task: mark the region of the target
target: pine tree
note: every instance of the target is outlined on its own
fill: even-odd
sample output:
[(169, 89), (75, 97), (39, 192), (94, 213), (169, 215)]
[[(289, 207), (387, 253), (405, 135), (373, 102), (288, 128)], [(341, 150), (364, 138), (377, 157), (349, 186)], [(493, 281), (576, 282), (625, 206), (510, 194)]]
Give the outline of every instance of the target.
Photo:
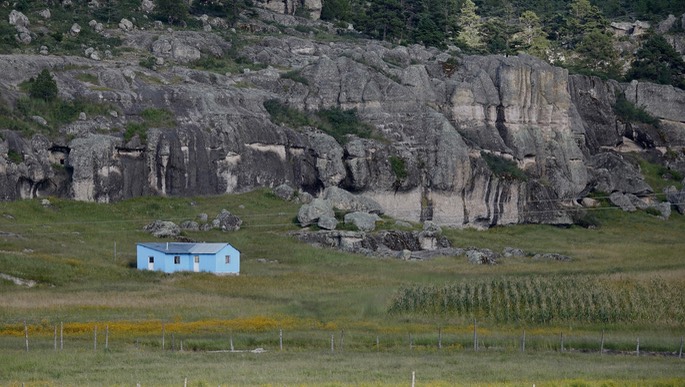
[(42, 99), (46, 101), (51, 101), (56, 99), (58, 94), (58, 88), (56, 82), (52, 77), (47, 69), (43, 69), (36, 79), (31, 84), (29, 90), (29, 96), (33, 98), (37, 98)]
[(461, 29), (457, 38), (459, 43), (469, 48), (477, 50), (484, 48), (484, 44), (481, 37), (481, 33), (482, 23), (480, 17), (476, 12), (478, 8), (472, 0), (465, 0), (460, 10), (457, 20)]

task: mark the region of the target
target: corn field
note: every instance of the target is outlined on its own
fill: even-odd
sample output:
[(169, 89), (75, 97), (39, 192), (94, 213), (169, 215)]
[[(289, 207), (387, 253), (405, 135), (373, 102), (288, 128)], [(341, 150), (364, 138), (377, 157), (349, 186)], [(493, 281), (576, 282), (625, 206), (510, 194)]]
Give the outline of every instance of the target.
[(580, 323), (656, 323), (670, 325), (682, 324), (685, 319), (685, 293), (682, 287), (682, 281), (676, 283), (657, 278), (639, 281), (632, 281), (604, 276), (570, 275), (543, 277), (508, 277), (486, 281), (471, 281), (447, 284), (442, 286), (430, 285), (415, 285), (401, 288), (392, 300), (389, 312), (395, 314), (420, 314), (469, 317), (501, 323), (522, 323), (551, 324), (575, 322)]

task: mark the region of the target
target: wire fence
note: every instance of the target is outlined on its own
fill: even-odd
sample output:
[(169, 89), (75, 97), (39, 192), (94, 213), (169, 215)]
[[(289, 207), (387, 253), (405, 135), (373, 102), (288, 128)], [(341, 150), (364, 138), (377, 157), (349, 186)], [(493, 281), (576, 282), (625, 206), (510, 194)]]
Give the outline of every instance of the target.
[(592, 333), (554, 332), (548, 329), (495, 330), (481, 327), (476, 320), (471, 327), (436, 327), (434, 332), (409, 332), (377, 333), (361, 330), (270, 330), (258, 332), (232, 331), (218, 332), (210, 327), (193, 332), (179, 332), (169, 329), (161, 323), (157, 332), (136, 332), (111, 330), (109, 325), (93, 323), (88, 330), (82, 328), (90, 324), (79, 324), (81, 328), (75, 332), (61, 323), (54, 326), (51, 333), (44, 326), (38, 329), (34, 326), (25, 325), (23, 334), (0, 330), (0, 351), (94, 351), (183, 351), (206, 352), (297, 352), (308, 351), (397, 353), (403, 351), (491, 352), (579, 352), (603, 355), (658, 356), (683, 358), (683, 336), (649, 334), (641, 337), (617, 331)]

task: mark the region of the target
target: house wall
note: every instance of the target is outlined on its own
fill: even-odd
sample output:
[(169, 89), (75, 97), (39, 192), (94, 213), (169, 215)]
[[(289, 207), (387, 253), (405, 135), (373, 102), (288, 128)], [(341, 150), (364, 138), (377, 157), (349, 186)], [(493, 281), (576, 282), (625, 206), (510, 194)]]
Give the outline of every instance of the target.
[[(231, 273), (238, 274), (240, 271), (240, 252), (236, 249), (229, 245), (226, 246), (216, 254), (217, 258), (216, 259), (215, 272), (220, 273)], [(225, 258), (226, 254), (230, 256), (230, 264), (225, 264)]]

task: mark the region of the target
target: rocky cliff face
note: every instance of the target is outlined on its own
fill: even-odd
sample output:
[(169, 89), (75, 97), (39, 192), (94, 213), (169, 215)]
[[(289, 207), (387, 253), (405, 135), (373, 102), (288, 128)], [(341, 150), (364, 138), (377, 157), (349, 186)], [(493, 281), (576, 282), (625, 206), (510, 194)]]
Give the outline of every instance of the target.
[[(197, 195), (239, 192), (286, 183), (316, 195), (327, 187), (337, 186), (372, 197), (383, 206), (387, 214), (407, 220), (431, 220), (444, 225), (481, 227), (526, 222), (567, 223), (581, 198), (594, 189), (646, 194), (650, 192), (635, 166), (615, 153), (636, 133), (650, 132), (622, 123), (611, 110), (618, 92), (662, 120), (662, 132), (644, 147), (680, 149), (685, 145), (685, 91), (646, 83), (621, 84), (573, 75), (528, 56), (454, 57), (446, 53), (418, 46), (396, 47), (363, 40), (352, 42), (320, 42), (296, 37), (259, 37), (241, 48), (240, 55), (265, 69), (223, 75), (176, 65), (186, 62), (184, 52), (202, 56), (228, 56), (233, 44), (212, 34), (177, 32), (161, 34), (129, 30), (124, 37), (129, 49), (147, 52), (166, 61), (155, 70), (139, 66), (137, 61), (95, 61), (85, 58), (42, 56), (0, 56), (0, 92), (10, 106), (22, 95), (17, 85), (46, 68), (52, 71), (63, 99), (80, 99), (107, 104), (111, 113), (86, 118), (59, 128), (51, 135), (22, 136), (4, 127), (0, 144), (0, 196), (4, 201), (56, 194), (82, 200), (106, 202), (144, 195)], [(371, 138), (348, 137), (344, 145), (315, 127), (293, 128), (273, 123), (263, 103), (274, 98), (295, 109), (311, 112), (328, 108), (356, 109), (358, 116), (375, 129)], [(140, 120), (144, 110), (152, 108), (173, 112), (176, 124), (149, 128), (145, 139), (124, 140), (124, 127)], [(160, 50), (166, 41), (176, 49)]]

